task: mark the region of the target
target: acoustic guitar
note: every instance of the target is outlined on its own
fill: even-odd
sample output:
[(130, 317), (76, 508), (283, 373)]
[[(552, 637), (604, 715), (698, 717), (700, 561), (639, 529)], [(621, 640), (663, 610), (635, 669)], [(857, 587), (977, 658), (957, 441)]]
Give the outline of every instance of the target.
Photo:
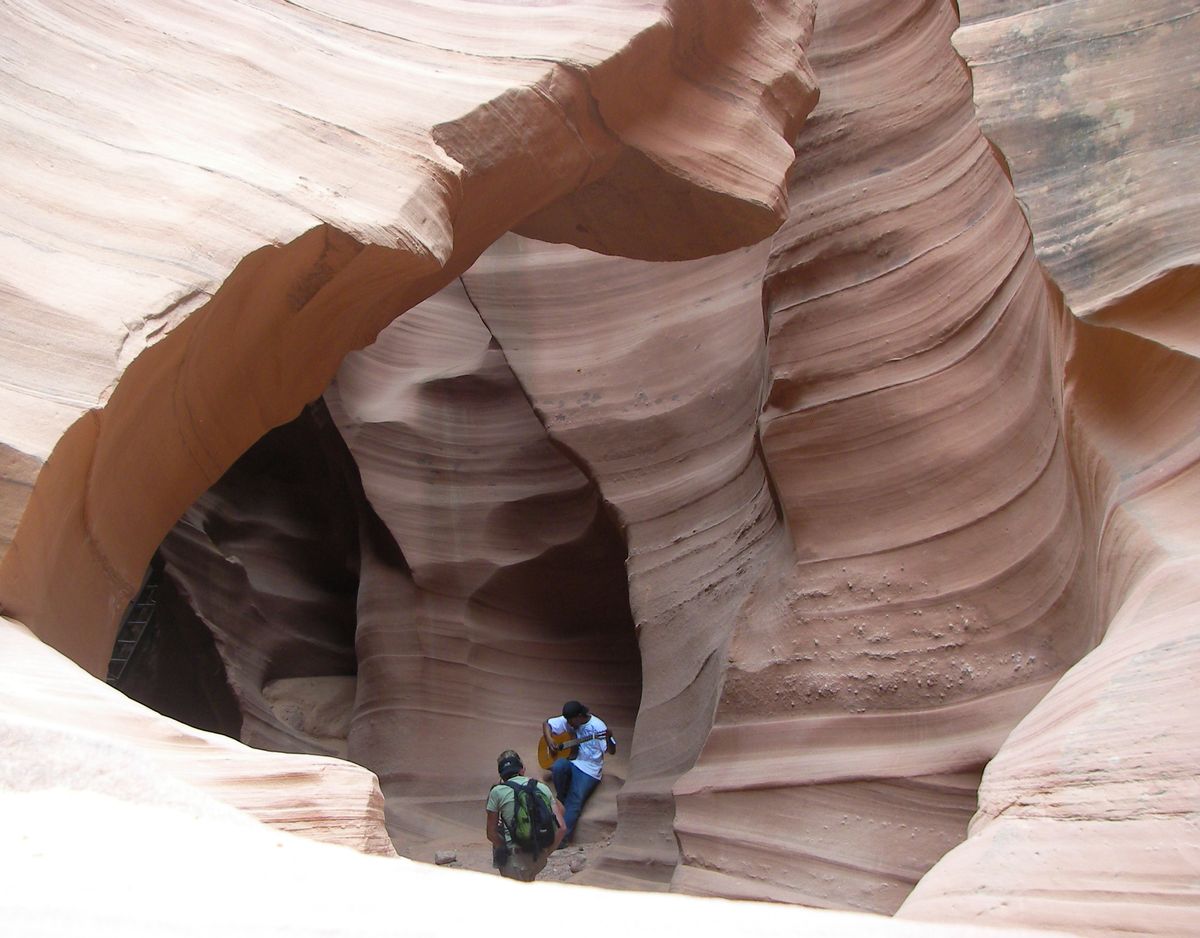
[(551, 769), (554, 763), (561, 759), (574, 760), (578, 754), (578, 748), (581, 744), (596, 739), (607, 738), (611, 732), (607, 730), (578, 738), (572, 731), (568, 730), (558, 734), (553, 734), (550, 739), (561, 748), (555, 753), (551, 752), (543, 734), (539, 739), (538, 748), (538, 763), (544, 769)]

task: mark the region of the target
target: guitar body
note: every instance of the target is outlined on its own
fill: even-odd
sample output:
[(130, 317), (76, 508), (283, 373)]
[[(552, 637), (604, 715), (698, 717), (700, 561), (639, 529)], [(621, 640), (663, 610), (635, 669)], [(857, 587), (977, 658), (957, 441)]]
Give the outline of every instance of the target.
[[(541, 768), (548, 770), (552, 768), (553, 764), (560, 759), (574, 759), (578, 753), (578, 746), (572, 746), (562, 749), (555, 753), (551, 753), (543, 735), (538, 742), (538, 761)], [(569, 742), (574, 742), (575, 738), (574, 734), (568, 731), (551, 736), (554, 743), (561, 746)]]

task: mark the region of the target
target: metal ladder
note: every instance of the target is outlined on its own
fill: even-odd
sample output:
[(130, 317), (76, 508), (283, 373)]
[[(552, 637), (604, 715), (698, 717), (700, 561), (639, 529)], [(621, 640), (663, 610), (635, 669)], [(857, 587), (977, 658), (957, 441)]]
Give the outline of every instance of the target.
[(156, 608), (156, 596), (159, 585), (156, 570), (152, 567), (148, 572), (137, 597), (130, 603), (115, 642), (107, 673), (107, 683), (114, 686), (118, 684), (142, 640), (149, 632), (153, 621)]

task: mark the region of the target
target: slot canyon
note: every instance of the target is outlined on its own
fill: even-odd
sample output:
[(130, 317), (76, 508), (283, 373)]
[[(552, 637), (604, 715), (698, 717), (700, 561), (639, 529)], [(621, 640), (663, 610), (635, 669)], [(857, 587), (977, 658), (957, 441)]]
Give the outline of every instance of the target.
[[(4, 185), (0, 185), (0, 703), (3, 917), (18, 935), (458, 935), (596, 902), (600, 929), (684, 928), (694, 935), (1186, 935), (1200, 932), (1200, 701), (1188, 690), (1200, 653), (1200, 6), (1181, 0), (512, 0), (219, 0), (213, 3), (20, 0), (0, 10)], [(532, 887), (495, 876), (482, 821), (499, 751), (514, 747), (532, 768), (542, 722), (571, 698), (583, 700), (621, 740), (567, 850)]]

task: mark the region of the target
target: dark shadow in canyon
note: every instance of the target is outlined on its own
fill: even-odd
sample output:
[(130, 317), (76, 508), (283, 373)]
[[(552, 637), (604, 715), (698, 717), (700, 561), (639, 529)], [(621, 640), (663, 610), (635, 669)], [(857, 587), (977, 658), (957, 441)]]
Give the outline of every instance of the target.
[(164, 540), (156, 556), (163, 598), (149, 639), (151, 655), (139, 650), (118, 686), (128, 694), (167, 715), (192, 724), (196, 699), (220, 700), (221, 723), (209, 726), (256, 747), (273, 750), (344, 754), (344, 748), (326, 738), (332, 734), (304, 726), (303, 707), (270, 693), (281, 682), (306, 681), (307, 696), (322, 698), (335, 687), (352, 690), (356, 666), (353, 649), (359, 558), (359, 517), (365, 507), (356, 471), (320, 400), (290, 422), (267, 433), (189, 508)]
[[(132, 698), (184, 723), (231, 736), (257, 748), (351, 758), (376, 772), (388, 802), (389, 831), (403, 852), (423, 858), (421, 843), (461, 824), (473, 828), (493, 776), (495, 751), (515, 745), (533, 767), (539, 723), (570, 697), (582, 697), (630, 737), (640, 697), (641, 668), (626, 584), (624, 539), (603, 509), (593, 483), (566, 496), (516, 501), (501, 507), (496, 524), (512, 530), (552, 529), (560, 512), (591, 514), (575, 535), (519, 562), (496, 561), (496, 570), (467, 597), (444, 596), (418, 585), (400, 546), (367, 498), (357, 463), (321, 398), (290, 422), (267, 433), (185, 512), (155, 554), (152, 579), (157, 593), (154, 619), (116, 685)], [(581, 836), (601, 836), (616, 825), (615, 797), (597, 798), (591, 824), (581, 827)], [(449, 632), (457, 649), (449, 663), (438, 645)], [(432, 772), (443, 795), (430, 797), (426, 774)], [(360, 679), (360, 655), (369, 662), (366, 694)], [(402, 663), (381, 674), (370, 662)], [(447, 761), (447, 747), (464, 755)], [(371, 658), (382, 637), (383, 656)], [(471, 731), (482, 727), (485, 744)], [(397, 648), (420, 648), (414, 656)]]

